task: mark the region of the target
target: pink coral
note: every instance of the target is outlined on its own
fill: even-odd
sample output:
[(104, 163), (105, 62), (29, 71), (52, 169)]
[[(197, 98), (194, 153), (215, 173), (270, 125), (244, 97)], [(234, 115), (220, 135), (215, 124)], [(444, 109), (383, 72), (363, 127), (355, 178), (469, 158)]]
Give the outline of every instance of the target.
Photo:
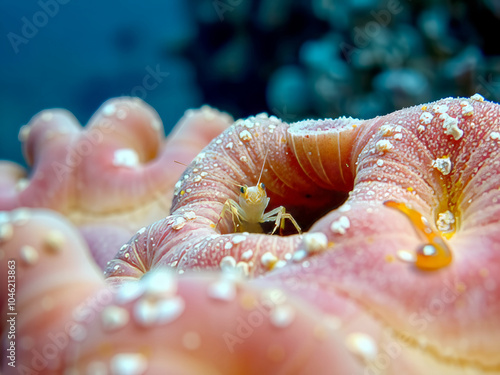
[[(105, 368), (116, 374), (126, 364), (138, 374), (149, 373), (344, 373), (456, 373), (463, 369), (473, 374), (498, 371), (500, 295), (498, 291), (500, 264), (498, 257), (499, 229), (498, 125), (500, 107), (477, 96), (467, 99), (447, 99), (368, 120), (345, 118), (288, 124), (264, 114), (238, 121), (217, 136), (230, 123), (227, 116), (206, 108), (185, 117), (183, 129), (164, 145), (156, 116), (142, 104), (124, 100), (107, 103), (83, 134), (66, 114), (48, 111), (34, 118), (25, 145), (27, 159), (35, 164), (32, 180), (19, 184), (19, 167), (4, 163), (0, 177), (0, 208), (11, 210), (20, 206), (53, 208), (65, 215), (79, 230), (53, 211), (17, 209), (2, 215), (3, 263), (16, 258), (18, 328), (18, 364), (42, 373)], [(308, 232), (284, 237), (249, 233), (235, 233), (230, 215), (217, 226), (223, 203), (237, 194), (234, 184), (256, 184), (261, 168), (272, 206), (284, 205)], [(106, 268), (107, 283), (96, 271), (86, 250), (89, 246), (101, 261), (122, 247)], [(176, 183), (180, 170), (173, 176), (171, 160), (188, 160), (213, 136)], [(67, 160), (87, 140), (94, 148), (70, 166)], [(435, 262), (438, 249), (447, 257), (446, 262)], [(132, 231), (138, 232), (125, 244)]]

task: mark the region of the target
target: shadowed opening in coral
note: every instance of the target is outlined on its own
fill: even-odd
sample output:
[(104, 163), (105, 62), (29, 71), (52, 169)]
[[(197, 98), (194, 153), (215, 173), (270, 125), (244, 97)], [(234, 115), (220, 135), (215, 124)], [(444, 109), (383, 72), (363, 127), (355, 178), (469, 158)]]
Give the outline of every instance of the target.
[[(293, 193), (285, 197), (279, 196), (268, 190), (268, 195), (271, 199), (269, 205), (266, 210), (266, 213), (280, 206), (285, 207), (287, 213), (291, 214), (299, 226), (302, 232), (307, 232), (315, 222), (333, 210), (341, 206), (347, 199), (350, 192), (329, 191), (325, 191), (322, 195), (305, 193), (300, 196), (297, 194)], [(286, 219), (284, 230), (277, 229), (274, 235), (288, 236), (298, 234), (297, 230), (290, 220)], [(275, 225), (275, 221), (259, 223), (257, 227), (253, 230), (246, 228), (245, 231), (259, 233), (260, 228), (262, 228), (262, 233), (267, 234), (271, 234)], [(228, 226), (218, 226), (222, 234), (228, 234), (240, 231), (232, 224), (231, 214), (227, 213), (224, 218)]]

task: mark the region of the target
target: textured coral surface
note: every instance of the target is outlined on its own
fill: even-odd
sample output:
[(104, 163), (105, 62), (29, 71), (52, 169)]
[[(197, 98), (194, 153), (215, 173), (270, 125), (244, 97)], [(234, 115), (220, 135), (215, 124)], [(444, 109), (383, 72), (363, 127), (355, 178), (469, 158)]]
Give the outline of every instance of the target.
[[(0, 163), (0, 258), (2, 269), (15, 268), (15, 306), (7, 304), (12, 283), (2, 283), (2, 315), (15, 310), (15, 369), (3, 358), (5, 373), (100, 373), (123, 374), (193, 373), (214, 374), (415, 374), (500, 373), (500, 283), (500, 251), (499, 106), (476, 95), (470, 98), (449, 98), (368, 120), (346, 118), (303, 121), (289, 124), (265, 113), (234, 122), (229, 116), (207, 107), (188, 111), (166, 140), (156, 112), (138, 100), (123, 98), (106, 102), (83, 130), (69, 113), (61, 110), (43, 111), (21, 130), (25, 156), (32, 168), (30, 175), (9, 161)], [(227, 199), (238, 201), (239, 185), (255, 186), (261, 174), (272, 207), (285, 206), (305, 232), (299, 235), (288, 220), (283, 235), (248, 233), (230, 213), (219, 217)], [(2, 322), (4, 348), (12, 353), (9, 325)], [(265, 232), (272, 232), (274, 222), (264, 225)], [(173, 160), (189, 164), (187, 169)]]

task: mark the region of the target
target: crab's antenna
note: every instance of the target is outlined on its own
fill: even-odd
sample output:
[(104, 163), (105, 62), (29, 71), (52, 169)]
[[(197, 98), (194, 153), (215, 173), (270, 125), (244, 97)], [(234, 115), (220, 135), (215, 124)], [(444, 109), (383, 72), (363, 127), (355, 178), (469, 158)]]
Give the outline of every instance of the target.
[(175, 160), (173, 161), (176, 163), (182, 165), (186, 167), (188, 167), (188, 165), (179, 161)]
[(261, 170), (257, 183), (257, 187), (259, 185), (263, 172), (267, 158), (269, 150), (268, 148), (266, 151), (266, 152), (265, 156)]

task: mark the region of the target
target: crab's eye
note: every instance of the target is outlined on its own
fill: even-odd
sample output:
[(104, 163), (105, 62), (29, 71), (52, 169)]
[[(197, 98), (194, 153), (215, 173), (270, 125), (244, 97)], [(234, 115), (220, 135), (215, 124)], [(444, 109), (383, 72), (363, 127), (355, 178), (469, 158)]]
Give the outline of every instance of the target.
[(245, 186), (241, 186), (240, 190), (242, 194), (245, 194), (246, 190), (246, 187)]
[(260, 183), (260, 187), (263, 191), (265, 188), (265, 187), (264, 183)]

